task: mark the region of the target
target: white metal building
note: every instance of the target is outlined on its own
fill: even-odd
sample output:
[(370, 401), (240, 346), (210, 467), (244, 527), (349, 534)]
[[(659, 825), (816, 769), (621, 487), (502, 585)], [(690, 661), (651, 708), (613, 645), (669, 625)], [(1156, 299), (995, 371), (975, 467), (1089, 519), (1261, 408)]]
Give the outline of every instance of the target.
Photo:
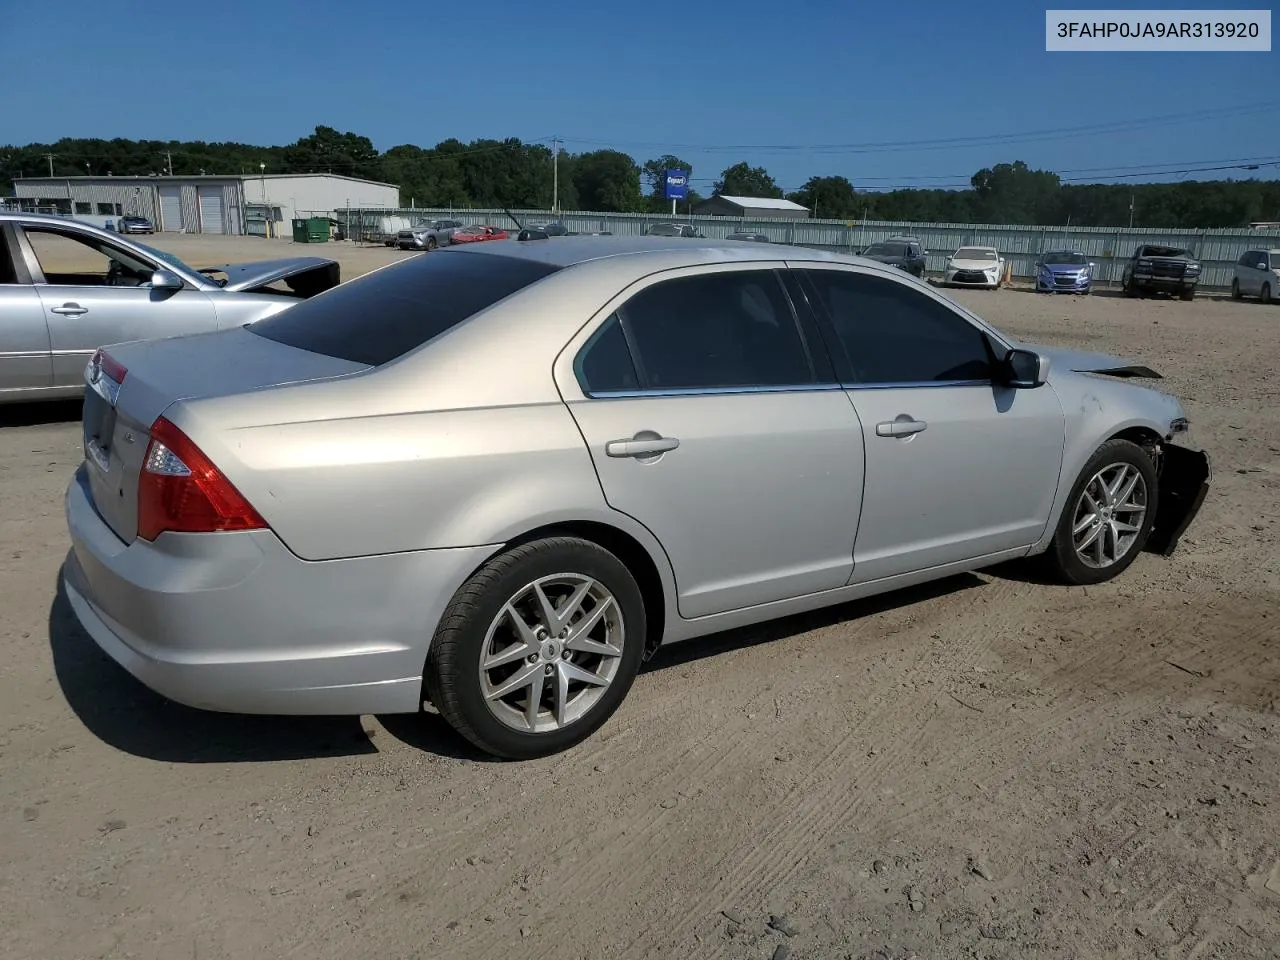
[(400, 205), (399, 186), (334, 174), (266, 174), (243, 177), (244, 196), (248, 211), (247, 232), (260, 235), (264, 233), (264, 220), (271, 222), (271, 235), (290, 236), (292, 219), (316, 216), (332, 217), (348, 207), (397, 209)]
[(799, 204), (783, 199), (715, 195), (694, 205), (692, 212), (699, 215), (709, 215), (728, 216), (752, 219), (801, 219), (808, 218), (810, 214), (809, 209)]
[(344, 207), (399, 207), (398, 186), (331, 174), (261, 174), (238, 176), (209, 176), (30, 177), (14, 180), (15, 199), (21, 208), (88, 217), (98, 221), (132, 215), (148, 217), (162, 232), (289, 235), (294, 217), (333, 216)]

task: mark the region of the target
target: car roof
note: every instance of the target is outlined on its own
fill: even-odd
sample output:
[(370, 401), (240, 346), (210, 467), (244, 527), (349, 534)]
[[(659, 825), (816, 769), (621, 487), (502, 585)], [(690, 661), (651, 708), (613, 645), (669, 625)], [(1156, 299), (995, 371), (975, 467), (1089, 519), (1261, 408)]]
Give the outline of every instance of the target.
[[(759, 250), (738, 242), (708, 238), (678, 238), (655, 236), (597, 236), (580, 235), (527, 241), (512, 240), (478, 246), (465, 252), (469, 255), (496, 255), (522, 258), (560, 267), (568, 267), (581, 263), (621, 257), (652, 258), (674, 266), (761, 259)], [(864, 258), (815, 249), (771, 243), (769, 260), (829, 261), (880, 266)]]

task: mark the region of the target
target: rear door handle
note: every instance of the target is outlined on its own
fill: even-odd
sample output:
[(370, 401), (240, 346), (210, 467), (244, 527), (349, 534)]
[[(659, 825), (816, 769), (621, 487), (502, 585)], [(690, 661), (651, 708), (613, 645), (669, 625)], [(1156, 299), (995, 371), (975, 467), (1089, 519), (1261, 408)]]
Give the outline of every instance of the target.
[(928, 427), (925, 421), (916, 420), (907, 415), (901, 415), (894, 420), (878, 423), (876, 427), (877, 435), (883, 437), (907, 437), (922, 432)]
[(74, 302), (69, 302), (59, 307), (51, 308), (51, 312), (59, 315), (76, 317), (84, 314), (88, 312), (88, 308), (85, 308)]
[(649, 438), (637, 438), (613, 440), (606, 443), (605, 450), (607, 456), (617, 458), (640, 457), (656, 456), (678, 448), (680, 441), (676, 438), (658, 436)]

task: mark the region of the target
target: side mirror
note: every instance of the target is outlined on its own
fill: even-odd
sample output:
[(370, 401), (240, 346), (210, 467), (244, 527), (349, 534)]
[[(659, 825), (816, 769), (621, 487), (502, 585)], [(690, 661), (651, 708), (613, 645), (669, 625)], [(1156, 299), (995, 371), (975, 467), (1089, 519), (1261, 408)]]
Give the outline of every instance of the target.
[(1097, 269), (1097, 264), (1098, 263), (1090, 261), (1088, 265), (1092, 271)]
[(1012, 349), (1003, 360), (1003, 379), (1006, 386), (1021, 389), (1029, 389), (1041, 386), (1047, 381), (1050, 363), (1049, 358), (1030, 350)]
[(152, 289), (174, 291), (182, 290), (185, 285), (184, 281), (176, 274), (168, 270), (158, 269), (152, 274), (150, 285)]

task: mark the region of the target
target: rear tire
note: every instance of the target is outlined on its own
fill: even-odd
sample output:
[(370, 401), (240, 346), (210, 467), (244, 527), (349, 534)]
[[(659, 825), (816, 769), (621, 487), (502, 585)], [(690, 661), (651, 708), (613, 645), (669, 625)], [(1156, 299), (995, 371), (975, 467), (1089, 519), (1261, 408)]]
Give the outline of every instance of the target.
[(631, 687), (642, 660), (646, 638), (646, 610), (635, 578), (617, 557), (596, 544), (579, 538), (553, 537), (515, 547), (491, 559), (457, 591), (441, 619), (430, 647), (424, 678), (428, 698), (457, 732), (481, 750), (503, 759), (529, 759), (561, 752), (589, 737), (613, 714)]
[(1230, 294), (1231, 299), (1236, 300), (1240, 300), (1242, 296), (1238, 278), (1233, 278), (1231, 285)]
[(1122, 290), (1126, 297), (1133, 298), (1139, 296), (1131, 280), (1126, 279), (1122, 281)]
[(1134, 561), (1147, 542), (1158, 505), (1157, 475), (1151, 457), (1137, 444), (1123, 439), (1112, 439), (1102, 444), (1087, 462), (1073, 485), (1044, 560), (1056, 578), (1069, 584), (1086, 585), (1105, 582), (1119, 575)]

